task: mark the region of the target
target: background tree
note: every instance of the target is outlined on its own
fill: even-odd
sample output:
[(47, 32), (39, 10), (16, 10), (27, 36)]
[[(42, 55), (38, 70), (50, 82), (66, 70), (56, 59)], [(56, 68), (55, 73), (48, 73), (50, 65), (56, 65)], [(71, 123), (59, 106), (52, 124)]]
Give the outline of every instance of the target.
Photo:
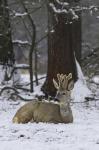
[(7, 64), (12, 65), (14, 63), (14, 59), (13, 46), (11, 36), (11, 31), (9, 18), (9, 14), (7, 0), (1, 0), (0, 3), (0, 63), (4, 65)]
[(78, 59), (80, 62), (81, 54), (81, 20), (77, 15), (73, 9), (70, 7), (73, 7), (74, 3), (61, 2), (57, 0), (50, 0), (48, 6), (48, 26), (49, 30), (48, 35), (48, 64), (47, 77), (42, 89), (45, 94), (54, 96), (55, 94), (55, 89), (53, 85), (52, 79), (55, 78), (56, 78), (57, 73), (60, 73), (67, 74), (71, 72), (73, 75), (74, 82), (77, 78), (77, 74), (75, 60), (74, 56), (74, 52), (75, 52)]

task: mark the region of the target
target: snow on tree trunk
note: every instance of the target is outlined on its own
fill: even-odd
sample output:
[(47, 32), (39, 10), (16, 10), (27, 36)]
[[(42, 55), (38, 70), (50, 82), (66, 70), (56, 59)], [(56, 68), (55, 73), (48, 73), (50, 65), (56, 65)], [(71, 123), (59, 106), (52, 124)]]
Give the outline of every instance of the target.
[(78, 102), (84, 102), (85, 101), (85, 97), (87, 97), (91, 95), (92, 93), (90, 89), (88, 88), (85, 77), (83, 73), (80, 65), (75, 56), (76, 67), (77, 69), (77, 75), (78, 79), (75, 84), (74, 87), (74, 88), (71, 95), (73, 101)]

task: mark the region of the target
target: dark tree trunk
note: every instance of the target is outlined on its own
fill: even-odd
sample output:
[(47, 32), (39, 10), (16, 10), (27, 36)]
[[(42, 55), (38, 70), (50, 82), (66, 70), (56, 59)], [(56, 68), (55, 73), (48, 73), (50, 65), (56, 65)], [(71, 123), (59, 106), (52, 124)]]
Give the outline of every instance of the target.
[[(50, 10), (49, 12), (49, 26), (48, 43), (48, 64), (47, 77), (45, 82), (43, 86), (42, 87), (42, 91), (47, 95), (49, 95), (54, 96), (56, 92), (52, 81), (54, 77), (55, 79), (58, 72), (59, 73), (67, 74), (71, 72), (73, 75), (73, 80), (76, 81), (77, 79), (77, 74), (75, 60), (74, 55), (74, 51), (75, 51), (80, 62), (81, 52), (81, 37), (80, 37), (81, 33), (80, 20), (76, 20), (71, 24), (72, 23), (67, 23), (66, 25), (66, 16), (63, 14), (58, 14), (57, 19), (56, 21), (55, 16)], [(50, 31), (54, 28), (54, 32)], [(77, 37), (77, 41), (76, 39)], [(79, 39), (80, 38), (80, 41)]]
[(0, 3), (0, 64), (6, 65), (4, 64), (10, 64), (10, 65), (14, 63), (14, 57), (13, 48), (11, 36), (11, 31), (9, 18), (9, 14), (8, 9), (7, 0), (1, 0)]

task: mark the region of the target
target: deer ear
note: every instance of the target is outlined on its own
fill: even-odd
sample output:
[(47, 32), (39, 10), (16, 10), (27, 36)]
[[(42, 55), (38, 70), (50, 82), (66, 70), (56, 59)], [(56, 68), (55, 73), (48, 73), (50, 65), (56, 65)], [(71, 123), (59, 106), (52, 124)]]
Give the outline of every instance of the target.
[(73, 80), (69, 82), (68, 85), (68, 89), (69, 91), (73, 89), (74, 87), (74, 81)]
[(56, 82), (54, 78), (53, 79), (53, 83), (55, 88), (58, 89), (59, 89), (58, 83)]

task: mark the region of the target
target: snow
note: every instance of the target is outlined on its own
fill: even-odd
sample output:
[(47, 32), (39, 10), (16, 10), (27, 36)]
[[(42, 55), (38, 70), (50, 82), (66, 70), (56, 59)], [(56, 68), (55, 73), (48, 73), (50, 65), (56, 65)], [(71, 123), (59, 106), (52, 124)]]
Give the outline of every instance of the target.
[(11, 41), (14, 43), (22, 44), (26, 44), (31, 45), (31, 43), (29, 43), (29, 41), (15, 40)]
[(69, 9), (69, 12), (72, 14), (73, 18), (71, 19), (75, 19), (75, 20), (79, 18), (78, 15), (76, 15), (75, 11), (73, 9)]
[[(97, 102), (81, 103), (80, 102), (84, 102), (85, 95), (86, 96), (92, 92), (87, 88), (87, 86), (81, 70), (79, 64), (76, 62), (78, 66), (77, 68), (79, 73), (78, 74), (78, 80), (75, 84), (74, 88), (72, 92), (72, 98), (74, 102), (74, 103), (71, 103), (71, 107), (73, 112), (74, 119), (74, 123), (68, 124), (39, 123), (16, 124), (12, 124), (12, 119), (16, 112), (25, 102), (19, 100), (15, 101), (11, 100), (7, 100), (7, 97), (4, 95), (0, 96), (0, 150), (33, 150), (31, 149), (38, 150), (66, 150), (64, 149), (71, 150), (99, 150), (99, 104), (97, 100)], [(41, 94), (40, 92), (41, 83), (40, 86), (36, 86), (35, 88), (35, 92), (32, 94)], [(21, 77), (23, 81), (28, 82), (29, 76), (25, 75)], [(44, 78), (42, 82), (40, 83), (44, 82)], [(0, 76), (1, 79), (3, 77), (1, 76)], [(76, 103), (77, 101), (80, 103)]]
[[(86, 84), (86, 81), (80, 65), (79, 62), (77, 60), (76, 57), (75, 57), (75, 62), (76, 62), (77, 74), (79, 80), (83, 82), (83, 84)], [(74, 55), (75, 56), (75, 55)]]
[(91, 93), (91, 92), (85, 84), (80, 80), (79, 80), (75, 83), (74, 88), (71, 95), (73, 100), (73, 101), (78, 102), (84, 102), (85, 101), (85, 97), (86, 97), (92, 94)]
[(97, 75), (93, 77), (92, 80), (92, 81), (98, 85), (99, 85), (99, 75)]
[(77, 60), (75, 56), (75, 60), (77, 69), (78, 81), (75, 83), (74, 88), (71, 94), (71, 96), (73, 100), (73, 101), (78, 102), (84, 102), (85, 98), (86, 97), (92, 94), (93, 93), (89, 90), (91, 89), (88, 89), (86, 81), (82, 71), (80, 65)]
[(37, 123), (19, 124), (14, 124), (12, 123), (12, 119), (16, 111), (23, 103), (21, 102), (15, 102), (3, 100), (4, 101), (0, 101), (0, 111), (1, 109), (0, 118), (0, 146), (1, 144), (0, 150), (28, 150), (34, 149), (37, 150), (44, 150), (42, 149), (51, 150), (66, 150), (64, 149), (73, 150), (98, 150), (99, 148), (99, 107), (97, 107), (93, 104), (90, 104), (88, 108), (87, 105), (83, 104), (76, 104), (72, 106), (73, 113), (74, 117), (74, 122), (71, 124), (55, 124), (41, 123), (35, 124)]
[(68, 6), (70, 4), (66, 2), (61, 2), (58, 0), (56, 0), (57, 3), (63, 6)]
[(15, 16), (13, 17), (22, 17), (27, 15), (26, 11), (25, 13), (15, 12)]
[[(78, 15), (76, 15), (75, 11), (72, 9), (67, 10), (65, 7), (65, 9), (61, 8), (63, 9), (57, 9), (53, 3), (50, 3), (49, 5), (53, 10), (56, 14), (60, 14), (65, 13), (66, 14), (71, 13), (72, 17), (72, 19), (76, 19), (75, 20), (79, 18)], [(58, 3), (64, 6), (68, 6), (68, 3), (62, 3), (57, 0)]]
[(49, 5), (53, 10), (54, 12), (58, 14), (65, 13), (67, 14), (68, 13), (66, 9), (62, 9), (61, 11), (61, 9), (57, 9), (53, 3), (50, 3)]

